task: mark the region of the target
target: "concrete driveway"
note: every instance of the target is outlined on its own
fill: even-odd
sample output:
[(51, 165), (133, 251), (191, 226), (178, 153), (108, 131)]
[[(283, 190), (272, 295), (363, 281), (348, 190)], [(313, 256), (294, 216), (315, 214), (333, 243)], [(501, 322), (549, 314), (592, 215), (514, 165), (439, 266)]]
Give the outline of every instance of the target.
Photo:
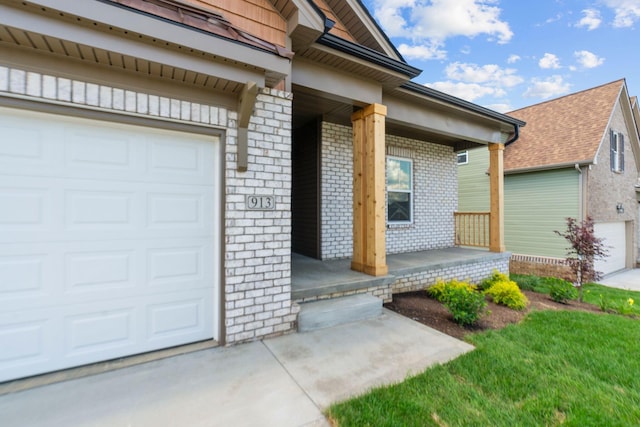
[(636, 291), (640, 291), (640, 269), (634, 269), (624, 270), (604, 277), (599, 283), (606, 286), (630, 290)]
[(96, 375), (0, 396), (0, 427), (57, 426), (269, 426), (288, 427), (329, 425), (322, 413), (330, 404), (365, 392), (375, 386), (398, 382), (436, 363), (443, 363), (474, 348), (470, 345), (385, 309), (384, 314), (378, 318), (305, 333), (299, 333), (227, 348), (208, 349)]

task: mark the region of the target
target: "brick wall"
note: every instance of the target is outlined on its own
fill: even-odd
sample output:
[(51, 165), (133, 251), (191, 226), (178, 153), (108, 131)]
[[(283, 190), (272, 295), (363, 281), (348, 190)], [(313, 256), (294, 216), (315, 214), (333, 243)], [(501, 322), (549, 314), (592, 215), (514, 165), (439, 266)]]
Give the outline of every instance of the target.
[(353, 246), (353, 217), (352, 213), (353, 205), (353, 155), (352, 128), (322, 121), (321, 132), (321, 259), (330, 259), (347, 258), (352, 256)]
[[(386, 244), (388, 254), (444, 248), (454, 246), (454, 222), (453, 213), (457, 206), (457, 175), (456, 156), (451, 147), (433, 144), (427, 142), (386, 135), (386, 147), (396, 153), (403, 153), (413, 159), (414, 175), (414, 220), (412, 224), (404, 225), (391, 225), (386, 229)], [(352, 135), (351, 127), (322, 122), (321, 173), (322, 202), (321, 259), (349, 258), (352, 254), (352, 174), (353, 168)]]
[(413, 291), (425, 289), (434, 284), (439, 279), (446, 281), (454, 279), (469, 281), (471, 283), (479, 283), (492, 274), (494, 269), (499, 271), (505, 274), (509, 274), (509, 253), (505, 253), (503, 257), (499, 259), (489, 260), (481, 260), (477, 262), (449, 266), (439, 269), (430, 270), (423, 272), (410, 274), (403, 276), (398, 276), (392, 287), (392, 294)]
[(453, 214), (457, 207), (457, 172), (456, 155), (451, 147), (433, 144), (427, 142), (387, 135), (386, 140), (387, 151), (402, 153), (413, 158), (413, 172), (414, 192), (413, 223), (408, 225), (389, 225), (386, 234), (387, 254), (446, 248), (454, 246), (454, 219)]
[[(226, 162), (226, 254), (225, 258), (226, 296), (226, 319), (227, 343), (233, 343), (256, 339), (293, 330), (299, 306), (292, 304), (291, 293), (291, 94), (280, 91), (263, 89), (258, 96), (253, 116), (249, 126), (248, 171), (238, 173), (236, 159), (237, 147), (235, 129), (229, 129), (228, 134)], [(258, 195), (275, 196), (276, 209), (272, 211), (250, 211), (245, 208), (245, 195)], [(234, 128), (236, 123), (229, 123)]]
[[(291, 258), (290, 254), (291, 212), (291, 93), (269, 89), (261, 89), (249, 127), (249, 171), (241, 172), (236, 171), (237, 135), (236, 125), (237, 113), (217, 106), (191, 102), (187, 99), (176, 99), (120, 88), (0, 66), (0, 96), (11, 97), (160, 120), (225, 130), (225, 220), (226, 238), (224, 245), (225, 312), (227, 316), (222, 320), (226, 333), (227, 344), (260, 338), (293, 330), (298, 307), (291, 302)], [(272, 211), (250, 211), (245, 208), (246, 194), (275, 196), (276, 209)]]

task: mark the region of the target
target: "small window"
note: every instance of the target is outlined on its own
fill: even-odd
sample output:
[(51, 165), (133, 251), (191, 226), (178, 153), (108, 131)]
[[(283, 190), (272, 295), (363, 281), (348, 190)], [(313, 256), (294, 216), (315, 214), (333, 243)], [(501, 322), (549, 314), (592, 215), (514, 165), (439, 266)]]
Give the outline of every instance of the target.
[(412, 217), (413, 183), (412, 172), (412, 160), (408, 159), (393, 157), (387, 157), (387, 217), (389, 223), (412, 223)]
[(610, 136), (610, 158), (611, 170), (614, 172), (624, 172), (624, 136), (622, 133), (611, 131)]
[(457, 153), (457, 164), (459, 165), (468, 164), (468, 151), (466, 150)]

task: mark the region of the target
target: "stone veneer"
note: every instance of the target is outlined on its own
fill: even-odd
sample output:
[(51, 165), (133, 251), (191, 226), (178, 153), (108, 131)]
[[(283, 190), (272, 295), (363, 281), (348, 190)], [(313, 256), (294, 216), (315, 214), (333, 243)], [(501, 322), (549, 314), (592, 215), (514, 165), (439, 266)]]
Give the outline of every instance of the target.
[[(172, 122), (225, 130), (225, 195), (224, 220), (225, 232), (223, 269), (225, 282), (225, 317), (222, 321), (226, 332), (226, 343), (231, 344), (292, 331), (299, 308), (291, 302), (291, 139), (292, 93), (265, 88), (260, 91), (249, 127), (249, 171), (238, 173), (236, 165), (237, 141), (237, 113), (224, 108), (114, 87), (0, 66), (0, 96), (17, 98)], [(272, 211), (250, 211), (246, 209), (244, 197), (249, 194), (274, 196), (277, 208)]]
[[(390, 135), (386, 135), (387, 153), (412, 158), (414, 171), (413, 223), (404, 225), (388, 225), (386, 235), (387, 254), (391, 254), (445, 248), (454, 246), (454, 221), (453, 214), (457, 206), (457, 174), (456, 155), (451, 147)], [(352, 128), (323, 121), (321, 143), (321, 259), (349, 258), (352, 254), (352, 175), (353, 171)]]

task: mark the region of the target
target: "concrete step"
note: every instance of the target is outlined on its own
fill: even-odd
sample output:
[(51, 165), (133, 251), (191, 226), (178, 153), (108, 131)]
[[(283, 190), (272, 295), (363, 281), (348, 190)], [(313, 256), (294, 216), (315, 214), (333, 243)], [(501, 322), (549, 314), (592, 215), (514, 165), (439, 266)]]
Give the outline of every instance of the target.
[(348, 296), (330, 299), (321, 300), (300, 304), (300, 311), (298, 315), (298, 331), (303, 332), (335, 326), (343, 324), (376, 317), (382, 315), (382, 300), (369, 294), (358, 294)]

